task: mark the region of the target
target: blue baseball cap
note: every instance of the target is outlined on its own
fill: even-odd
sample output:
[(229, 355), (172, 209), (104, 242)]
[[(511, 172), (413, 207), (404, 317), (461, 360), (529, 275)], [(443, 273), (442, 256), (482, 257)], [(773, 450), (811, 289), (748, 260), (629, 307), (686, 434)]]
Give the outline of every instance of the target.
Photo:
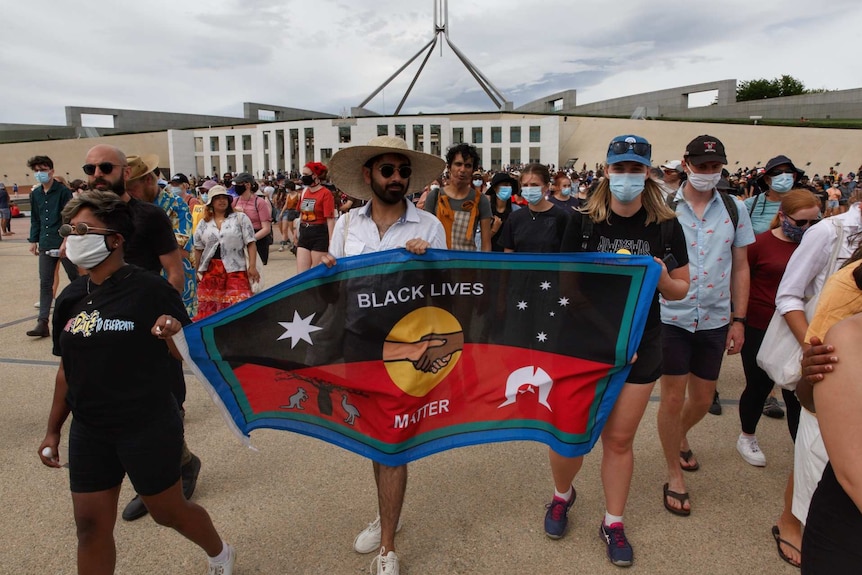
[(651, 146), (647, 140), (639, 136), (631, 135), (622, 135), (614, 138), (609, 145), (607, 157), (607, 165), (628, 161), (636, 162), (647, 166), (651, 166)]

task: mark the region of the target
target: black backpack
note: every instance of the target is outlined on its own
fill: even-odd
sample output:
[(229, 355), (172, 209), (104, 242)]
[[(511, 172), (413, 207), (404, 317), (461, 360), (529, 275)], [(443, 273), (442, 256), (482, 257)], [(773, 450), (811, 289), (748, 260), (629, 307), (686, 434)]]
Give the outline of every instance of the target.
[[(733, 225), (735, 231), (738, 227), (739, 217), (738, 209), (734, 198), (725, 192), (718, 191)], [(667, 205), (675, 212), (678, 203), (675, 197), (669, 197), (666, 201)]]

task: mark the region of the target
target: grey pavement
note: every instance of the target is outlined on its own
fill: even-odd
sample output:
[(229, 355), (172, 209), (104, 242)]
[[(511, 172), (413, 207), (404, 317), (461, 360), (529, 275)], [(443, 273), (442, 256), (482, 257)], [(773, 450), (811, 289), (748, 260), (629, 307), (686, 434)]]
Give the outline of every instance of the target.
[[(186, 425), (187, 444), (204, 461), (194, 499), (208, 510), (224, 539), (237, 547), (237, 574), (356, 574), (367, 572), (372, 556), (360, 556), (352, 550), (353, 537), (375, 517), (376, 501), (370, 462), (332, 445), (300, 435), (268, 430), (254, 431), (251, 439), (258, 451), (246, 449), (233, 437), (199, 382), (189, 374)], [(512, 442), (463, 448), (438, 454), (411, 464), (403, 528), (396, 541), (404, 575), (541, 573), (545, 574), (620, 573), (608, 561), (597, 531), (605, 509), (599, 476), (601, 445), (588, 457), (576, 482), (578, 498), (571, 512), (569, 534), (555, 542), (543, 534), (544, 507), (554, 492), (544, 444)], [(788, 574), (796, 570), (779, 560), (770, 532), (781, 507), (784, 484), (792, 463), (792, 446), (784, 420), (762, 419), (757, 434), (769, 465), (758, 469), (744, 462), (734, 448), (740, 428), (736, 403), (744, 383), (738, 356), (725, 361), (718, 387), (725, 400), (723, 416), (707, 416), (689, 437), (702, 469), (686, 476), (694, 510), (689, 518), (674, 517), (662, 507), (664, 464), (656, 431), (657, 385), (635, 442), (635, 472), (624, 524), (636, 555), (632, 573), (669, 574)], [(0, 568), (2, 574), (75, 574), (75, 531), (66, 471), (42, 467), (36, 452), (44, 433), (57, 365), (49, 339), (32, 339), (23, 334), (35, 322), (38, 285), (36, 258), (27, 252), (27, 219), (13, 220), (14, 235), (0, 242), (0, 374), (3, 396), (0, 406)], [(118, 553), (116, 573), (130, 575), (204, 573), (206, 556), (196, 546), (147, 517), (129, 524), (118, 519), (115, 534)], [(289, 252), (274, 252), (264, 271), (267, 286), (293, 275), (295, 264)], [(121, 493), (120, 511), (133, 493), (127, 480)], [(61, 460), (66, 457), (67, 436), (61, 441)]]

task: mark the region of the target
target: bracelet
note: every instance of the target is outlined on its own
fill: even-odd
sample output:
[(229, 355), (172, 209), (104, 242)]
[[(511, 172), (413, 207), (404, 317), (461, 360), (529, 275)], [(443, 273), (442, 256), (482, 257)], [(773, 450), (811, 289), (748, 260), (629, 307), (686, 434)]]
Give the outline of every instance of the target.
[(734, 317), (732, 321), (734, 322), (738, 322), (744, 324), (744, 325), (747, 324), (747, 317), (743, 316), (739, 317)]

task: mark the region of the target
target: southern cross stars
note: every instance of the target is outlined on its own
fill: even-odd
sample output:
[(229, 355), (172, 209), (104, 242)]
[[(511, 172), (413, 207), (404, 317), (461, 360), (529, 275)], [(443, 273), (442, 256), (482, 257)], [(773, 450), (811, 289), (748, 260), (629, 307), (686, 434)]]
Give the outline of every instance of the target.
[(525, 301), (519, 301), (517, 305), (518, 309), (521, 310), (525, 310), (527, 307), (527, 302)]
[(300, 340), (306, 341), (309, 345), (313, 344), (310, 334), (323, 328), (312, 325), (310, 324), (316, 314), (313, 313), (306, 318), (301, 318), (297, 311), (295, 311), (293, 321), (289, 322), (277, 322), (286, 330), (284, 334), (278, 338), (279, 341), (289, 337), (291, 340), (291, 350), (295, 347)]

